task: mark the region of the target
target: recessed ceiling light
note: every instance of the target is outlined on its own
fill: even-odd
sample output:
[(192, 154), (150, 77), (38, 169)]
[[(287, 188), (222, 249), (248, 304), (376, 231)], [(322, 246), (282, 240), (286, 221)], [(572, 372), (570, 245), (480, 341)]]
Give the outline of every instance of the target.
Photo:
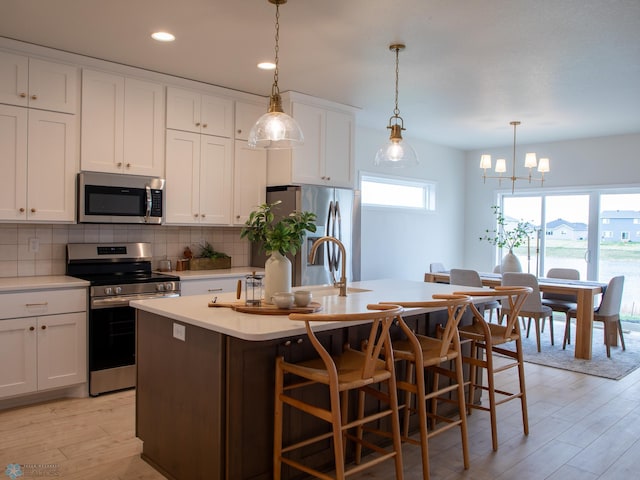
[(159, 31), (160, 32), (155, 32), (150, 36), (154, 39), (158, 41), (165, 42), (170, 42), (175, 40), (175, 36), (172, 34), (167, 32)]
[(274, 63), (270, 62), (262, 62), (257, 65), (258, 67), (259, 68), (265, 70), (272, 70), (276, 67)]

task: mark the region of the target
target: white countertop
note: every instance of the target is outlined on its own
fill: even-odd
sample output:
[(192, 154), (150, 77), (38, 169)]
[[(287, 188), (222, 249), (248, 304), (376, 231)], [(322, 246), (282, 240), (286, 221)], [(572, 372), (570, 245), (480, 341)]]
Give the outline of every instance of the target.
[(209, 279), (232, 277), (239, 277), (248, 275), (254, 272), (259, 273), (264, 273), (264, 268), (259, 268), (247, 266), (245, 267), (234, 267), (227, 269), (201, 270), (192, 270), (163, 272), (178, 276), (179, 276), (181, 281), (185, 281), (211, 278)]
[(52, 275), (50, 276), (36, 276), (14, 277), (8, 277), (0, 278), (0, 292), (24, 291), (33, 290), (53, 289), (62, 288), (80, 288), (89, 286), (89, 282), (85, 280), (63, 275)]
[[(246, 340), (255, 341), (271, 340), (305, 333), (304, 322), (289, 320), (288, 315), (265, 315), (240, 313), (228, 308), (207, 306), (213, 295), (195, 295), (175, 298), (164, 298), (132, 301), (130, 305), (141, 310), (160, 315), (180, 322), (200, 327)], [(375, 280), (351, 283), (348, 287), (369, 290), (361, 292), (351, 292), (345, 297), (339, 297), (334, 287), (297, 287), (293, 290), (312, 290), (314, 300), (322, 305), (321, 313), (353, 313), (365, 311), (368, 304), (384, 301), (401, 302), (430, 300), (435, 293), (450, 293), (460, 290), (460, 286), (456, 286), (418, 281), (398, 280)], [(345, 322), (323, 322), (314, 324), (314, 331), (330, 330), (342, 326)], [(218, 294), (218, 302), (233, 302), (237, 301), (234, 293)], [(421, 313), (427, 310), (410, 309), (410, 313)], [(465, 286), (464, 290), (475, 290)]]

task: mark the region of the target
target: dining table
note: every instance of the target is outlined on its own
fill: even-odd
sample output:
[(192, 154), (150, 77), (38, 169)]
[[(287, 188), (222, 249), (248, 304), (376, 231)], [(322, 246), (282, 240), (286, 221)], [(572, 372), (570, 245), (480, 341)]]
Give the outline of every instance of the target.
[[(538, 281), (541, 292), (576, 295), (576, 321), (575, 358), (591, 360), (592, 356), (592, 330), (594, 314), (594, 301), (596, 296), (604, 292), (606, 284), (598, 282), (539, 277)], [(492, 287), (501, 285), (502, 277), (500, 273), (479, 273), (483, 286)], [(424, 282), (449, 283), (449, 272), (436, 272), (424, 274)]]

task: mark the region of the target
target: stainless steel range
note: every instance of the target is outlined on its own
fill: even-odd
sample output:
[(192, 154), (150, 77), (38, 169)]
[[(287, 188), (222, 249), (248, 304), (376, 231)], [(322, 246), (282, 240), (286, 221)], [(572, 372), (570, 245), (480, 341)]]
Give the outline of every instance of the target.
[(180, 295), (180, 277), (152, 272), (152, 246), (148, 243), (114, 243), (112, 244), (68, 244), (66, 273), (71, 276), (81, 278), (90, 282), (89, 295), (88, 341), (89, 363), (89, 391), (92, 396), (102, 393), (134, 387), (136, 375), (135, 358), (135, 309), (129, 306), (130, 300), (166, 297), (176, 297)]

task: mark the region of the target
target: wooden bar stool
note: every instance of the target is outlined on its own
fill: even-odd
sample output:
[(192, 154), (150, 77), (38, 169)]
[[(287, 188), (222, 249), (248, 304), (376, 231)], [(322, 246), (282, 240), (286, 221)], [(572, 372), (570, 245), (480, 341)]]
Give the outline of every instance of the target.
[[(487, 322), (472, 302), (469, 309), (473, 312), (473, 323), (459, 328), (460, 338), (471, 340), (471, 352), (469, 356), (463, 356), (463, 362), (470, 364), (470, 383), (468, 393), (467, 407), (470, 415), (473, 408), (490, 412), (492, 439), (492, 446), (494, 451), (498, 450), (496, 407), (510, 400), (520, 399), (521, 405), (524, 434), (529, 435), (523, 353), (520, 328), (518, 320), (520, 310), (527, 297), (533, 290), (529, 287), (516, 287), (496, 286), (494, 290), (455, 293), (495, 300), (500, 299), (506, 316), (506, 322), (502, 325)], [(495, 389), (495, 375), (515, 367), (518, 371), (519, 385), (519, 391), (514, 393)], [(489, 407), (474, 403), (473, 399), (476, 388), (488, 391)], [(494, 352), (514, 360), (497, 367), (494, 361)], [(485, 368), (487, 377), (487, 386), (483, 385), (478, 379), (477, 368)], [(515, 352), (498, 346), (515, 341)], [(500, 401), (496, 399), (496, 394), (501, 395)]]
[[(356, 314), (289, 314), (291, 320), (304, 321), (307, 334), (320, 358), (298, 363), (290, 363), (279, 357), (276, 362), (274, 437), (274, 479), (281, 479), (282, 464), (286, 464), (296, 469), (318, 478), (343, 480), (346, 476), (377, 465), (386, 460), (394, 459), (396, 479), (402, 480), (403, 476), (399, 415), (393, 354), (389, 332), (392, 323), (404, 309), (396, 305), (368, 305), (370, 311)], [(312, 330), (310, 322), (334, 322), (371, 321), (371, 331), (362, 352), (346, 346), (340, 355), (333, 358), (321, 344)], [(283, 447), (283, 416), (284, 404), (329, 423), (330, 430)], [(332, 439), (335, 464), (335, 477), (293, 459), (289, 453), (327, 439)], [(362, 426), (377, 421), (389, 416), (391, 432), (386, 435), (392, 437), (392, 447), (383, 448), (363, 439)], [(364, 416), (359, 406), (358, 418), (349, 421), (349, 394), (351, 390), (358, 391), (358, 404), (363, 407), (365, 395), (370, 395), (384, 407)], [(366, 442), (366, 446), (373, 450), (372, 458), (363, 463), (357, 457), (355, 465), (345, 468), (346, 439), (359, 443)], [(321, 404), (317, 395), (305, 395), (304, 389), (313, 385), (327, 385), (330, 399), (329, 408)], [(292, 374), (296, 380), (285, 384), (284, 374)], [(372, 388), (380, 384), (387, 384), (384, 389)]]
[[(448, 318), (446, 324), (438, 330), (438, 339), (414, 333), (400, 316), (397, 321), (405, 335), (405, 339), (393, 341), (393, 350), (396, 361), (403, 360), (407, 362), (406, 378), (397, 382), (399, 389), (405, 391), (405, 406), (403, 420), (402, 437), (403, 441), (421, 446), (423, 480), (429, 480), (429, 466), (428, 439), (455, 427), (460, 427), (464, 468), (469, 469), (469, 459), (462, 356), (458, 326), (471, 298), (465, 295), (433, 295), (433, 300), (421, 302), (404, 302), (398, 303), (407, 308), (423, 308), (448, 311)], [(454, 401), (458, 407), (458, 418), (454, 418), (438, 415), (437, 408), (439, 400), (449, 402)], [(419, 441), (409, 437), (409, 421), (411, 411), (417, 409), (420, 430)], [(433, 376), (432, 388), (427, 392), (425, 384), (425, 372), (431, 372)], [(450, 380), (444, 386), (440, 385), (440, 375), (446, 375)], [(454, 369), (443, 368), (442, 363), (453, 361)], [(412, 395), (416, 395), (416, 408), (412, 407)], [(444, 396), (455, 392), (455, 400)], [(428, 401), (430, 410), (426, 411)], [(430, 420), (428, 428), (426, 420)]]

